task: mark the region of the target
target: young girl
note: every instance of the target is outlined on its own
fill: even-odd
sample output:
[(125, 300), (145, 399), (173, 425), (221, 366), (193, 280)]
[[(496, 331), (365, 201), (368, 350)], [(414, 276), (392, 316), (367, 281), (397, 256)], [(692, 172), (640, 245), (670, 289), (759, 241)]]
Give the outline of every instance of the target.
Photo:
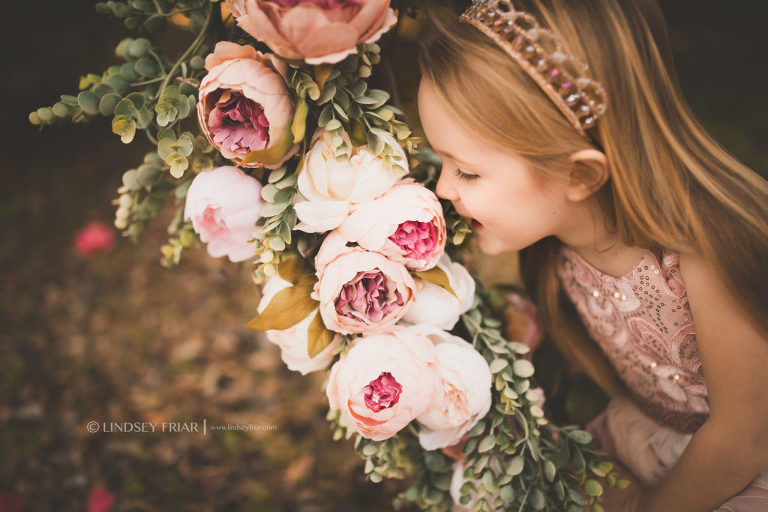
[(590, 426), (604, 448), (637, 477), (638, 485), (606, 495), (606, 510), (639, 512), (768, 511), (768, 297), (768, 182), (737, 161), (707, 135), (691, 115), (675, 80), (664, 21), (654, 0), (521, 0), (509, 1), (477, 0), (461, 19), (443, 20), (432, 12), (433, 29), (420, 51), (419, 111), (426, 137), (444, 162), (436, 193), (454, 204), (460, 214), (472, 218), (480, 248), (485, 252), (520, 251), (523, 279), (538, 305), (542, 325), (567, 356), (612, 395), (611, 405)]

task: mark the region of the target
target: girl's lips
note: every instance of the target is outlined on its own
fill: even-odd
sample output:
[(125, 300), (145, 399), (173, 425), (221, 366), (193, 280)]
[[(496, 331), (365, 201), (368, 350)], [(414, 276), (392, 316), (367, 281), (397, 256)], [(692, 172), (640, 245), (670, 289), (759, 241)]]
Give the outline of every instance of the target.
[(483, 228), (483, 226), (481, 223), (474, 219), (471, 220), (471, 225), (474, 230), (479, 230)]

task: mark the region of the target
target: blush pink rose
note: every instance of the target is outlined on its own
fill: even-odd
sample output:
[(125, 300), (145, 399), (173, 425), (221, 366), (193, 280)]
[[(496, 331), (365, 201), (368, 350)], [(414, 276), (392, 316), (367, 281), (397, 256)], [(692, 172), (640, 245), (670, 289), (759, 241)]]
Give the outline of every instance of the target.
[(320, 313), (327, 328), (343, 334), (380, 332), (389, 328), (401, 319), (414, 300), (415, 285), (412, 277), (402, 264), (390, 260), (381, 254), (346, 245), (346, 240), (331, 233), (324, 241), (315, 260), (317, 278), (312, 297), (320, 302)]
[(436, 390), (438, 381), (433, 368), (435, 358), (433, 345), (426, 337), (404, 329), (397, 328), (390, 332), (361, 337), (353, 344), (346, 355), (332, 367), (326, 391), (331, 409), (340, 410), (345, 418), (363, 437), (377, 441), (390, 438), (407, 425), (428, 407)]
[(428, 338), (435, 346), (435, 370), (441, 382), (430, 406), (416, 419), (423, 427), (419, 433), (419, 441), (424, 450), (433, 450), (454, 445), (481, 419), (490, 411), (492, 400), (491, 393), (492, 377), (490, 369), (484, 357), (468, 342), (439, 329), (424, 325), (419, 325), (406, 328), (412, 332), (417, 333)]
[(427, 270), (435, 266), (444, 251), (447, 236), (445, 221), (441, 204), (433, 192), (410, 178), (397, 183), (383, 194), (369, 201), (359, 204), (337, 229), (338, 233), (350, 242), (354, 242), (365, 249), (381, 253), (391, 259), (402, 263), (408, 268), (414, 270)]
[[(328, 346), (310, 359), (308, 352), (308, 328), (318, 311), (314, 310), (297, 324), (285, 330), (266, 330), (265, 334), (268, 340), (280, 347), (282, 360), (290, 370), (299, 372), (303, 375), (326, 368), (334, 358), (334, 351), (338, 346), (341, 340), (341, 336), (336, 334)], [(278, 292), (292, 285), (277, 275), (269, 279), (262, 290), (263, 296), (258, 307), (258, 313), (262, 312)]]
[(76, 234), (74, 244), (75, 250), (80, 254), (86, 256), (92, 254), (111, 251), (115, 245), (115, 236), (114, 231), (101, 222), (95, 221), (88, 224)]
[(225, 157), (245, 167), (261, 167), (276, 168), (298, 151), (298, 144), (293, 145), (280, 162), (266, 165), (258, 162), (243, 164), (243, 158), (251, 151), (268, 149), (283, 144), (288, 128), (292, 122), (295, 111), (295, 106), (285, 80), (287, 65), (272, 55), (256, 51), (253, 47), (223, 41), (216, 44), (214, 52), (206, 57), (205, 65), (209, 73), (201, 80), (197, 109), (200, 125), (207, 138)]
[(350, 54), (354, 54), (358, 43), (372, 43), (397, 22), (397, 17), (389, 5), (389, 0), (227, 0), (227, 4), (236, 17), (238, 25), (255, 38), (265, 43), (278, 55), (288, 60), (304, 60), (307, 64), (337, 63)]
[(237, 168), (225, 166), (198, 174), (194, 179), (187, 193), (184, 215), (184, 220), (191, 219), (193, 227), (207, 247), (208, 253), (214, 257), (228, 256), (232, 262), (243, 261), (255, 257), (255, 246), (248, 241), (253, 238), (262, 203), (260, 182)]

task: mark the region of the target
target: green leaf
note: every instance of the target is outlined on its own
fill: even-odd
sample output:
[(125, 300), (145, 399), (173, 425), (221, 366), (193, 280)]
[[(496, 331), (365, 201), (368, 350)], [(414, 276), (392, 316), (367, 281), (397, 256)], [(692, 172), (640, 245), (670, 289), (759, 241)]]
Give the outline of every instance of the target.
[(273, 146), (266, 149), (253, 151), (249, 152), (242, 160), (243, 165), (254, 163), (268, 166), (279, 164), (293, 147), (293, 138), (291, 129), (291, 125), (288, 125), (281, 139)]
[(499, 493), (500, 496), (505, 503), (510, 503), (514, 501), (515, 497), (515, 491), (513, 486), (510, 484), (504, 486), (500, 488)]
[(525, 461), (522, 456), (519, 455), (514, 457), (510, 460), (506, 470), (506, 474), (513, 476), (519, 475), (524, 470)]
[(94, 93), (90, 91), (83, 91), (78, 94), (77, 99), (78, 104), (83, 111), (84, 112), (89, 115), (95, 115), (99, 113), (99, 97)]
[(592, 436), (589, 432), (582, 430), (576, 430), (568, 434), (571, 439), (580, 444), (584, 445), (589, 444), (592, 440)]
[(496, 443), (496, 438), (492, 435), (488, 435), (481, 440), (478, 446), (478, 453), (485, 453), (489, 451), (494, 447)]
[(104, 116), (108, 116), (113, 115), (116, 106), (121, 99), (120, 95), (115, 93), (109, 93), (102, 97), (99, 103), (99, 110), (100, 114)]
[(291, 124), (291, 132), (293, 135), (293, 142), (294, 144), (298, 143), (304, 139), (306, 132), (306, 121), (309, 108), (305, 98), (301, 97), (297, 105), (295, 114)]
[(493, 360), (489, 366), (492, 374), (498, 373), (508, 365), (508, 361), (505, 359), (498, 358)]
[(438, 286), (446, 290), (456, 297), (456, 294), (450, 285), (449, 279), (446, 273), (439, 267), (432, 267), (434, 268), (424, 271), (419, 271), (413, 272), (414, 276), (425, 281)]
[(177, 179), (182, 177), (185, 171), (189, 165), (188, 159), (180, 155), (173, 159), (170, 164), (170, 174)]
[(602, 495), (603, 491), (602, 487), (598, 481), (594, 479), (587, 479), (584, 485), (584, 489), (589, 496), (597, 497)]
[[(134, 104), (131, 100), (127, 98), (123, 98), (114, 106), (113, 112), (115, 116), (129, 116), (133, 118), (138, 117), (138, 111)], [(105, 98), (109, 96), (110, 95), (105, 95)]]
[(531, 377), (534, 373), (534, 368), (533, 364), (529, 361), (525, 359), (518, 359), (513, 362), (512, 368), (515, 375), (523, 378), (527, 378)]
[(550, 461), (545, 461), (544, 466), (544, 473), (546, 478), (549, 482), (553, 482), (557, 471), (555, 465)]
[(262, 206), (259, 213), (261, 217), (267, 218), (278, 214), (284, 211), (289, 205), (288, 203), (267, 203)]
[(115, 117), (112, 122), (112, 132), (121, 136), (121, 141), (126, 144), (130, 143), (134, 139), (136, 128), (136, 122), (129, 116), (121, 115)]

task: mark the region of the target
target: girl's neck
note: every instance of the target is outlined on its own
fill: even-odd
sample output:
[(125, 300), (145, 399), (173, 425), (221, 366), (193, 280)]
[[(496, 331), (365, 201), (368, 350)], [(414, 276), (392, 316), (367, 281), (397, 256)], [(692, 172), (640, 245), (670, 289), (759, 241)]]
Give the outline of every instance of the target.
[(568, 217), (568, 222), (555, 236), (576, 252), (586, 261), (601, 272), (616, 277), (624, 276), (633, 270), (635, 266), (647, 249), (639, 247), (630, 246), (624, 243), (618, 233), (609, 229), (602, 210), (597, 201), (588, 201), (574, 206), (574, 211)]

